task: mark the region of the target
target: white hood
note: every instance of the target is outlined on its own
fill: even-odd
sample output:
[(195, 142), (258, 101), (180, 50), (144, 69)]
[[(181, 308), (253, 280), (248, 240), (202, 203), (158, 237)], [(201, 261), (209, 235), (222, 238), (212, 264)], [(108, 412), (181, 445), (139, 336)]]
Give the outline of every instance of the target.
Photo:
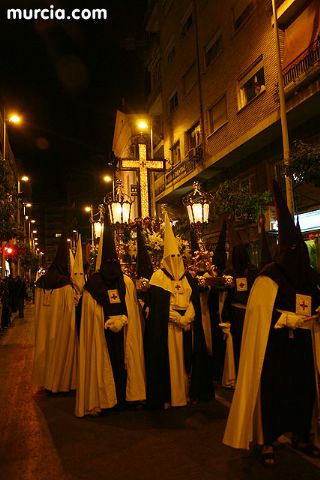
[(83, 287), (85, 282), (84, 280), (83, 259), (81, 239), (81, 235), (79, 234), (77, 245), (77, 247), (73, 266), (71, 270), (71, 277), (73, 284), (74, 287), (79, 294), (82, 294)]
[(165, 217), (164, 242), (164, 252), (162, 264), (163, 268), (175, 279), (173, 280), (178, 280), (184, 275), (185, 269), (182, 258), (180, 255), (177, 242), (173, 232), (169, 218), (166, 212)]

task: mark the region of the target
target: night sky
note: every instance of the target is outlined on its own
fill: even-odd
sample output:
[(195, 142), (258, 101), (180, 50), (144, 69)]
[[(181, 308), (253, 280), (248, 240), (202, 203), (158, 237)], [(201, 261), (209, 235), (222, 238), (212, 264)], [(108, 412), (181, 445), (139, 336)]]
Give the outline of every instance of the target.
[[(0, 83), (0, 107), (15, 108), (25, 116), (23, 126), (9, 130), (10, 143), (16, 157), (22, 164), (21, 173), (28, 173), (32, 177), (33, 201), (41, 203), (51, 200), (60, 199), (81, 204), (97, 200), (102, 193), (104, 188), (100, 179), (112, 148), (112, 140), (116, 109), (125, 102), (127, 111), (142, 110), (145, 74), (142, 67), (141, 54), (144, 42), (143, 24), (145, 17), (145, 0), (96, 0), (22, 1), (2, 0), (0, 11), (1, 70)], [(6, 8), (44, 8), (53, 4), (57, 8), (108, 8), (108, 19), (92, 21), (6, 21)]]

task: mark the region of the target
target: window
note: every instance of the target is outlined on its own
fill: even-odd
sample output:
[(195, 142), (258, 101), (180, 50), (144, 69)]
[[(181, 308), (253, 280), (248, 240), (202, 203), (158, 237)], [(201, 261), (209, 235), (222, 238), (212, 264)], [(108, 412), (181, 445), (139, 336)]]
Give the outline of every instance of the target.
[(222, 35), (220, 30), (219, 30), (205, 48), (205, 64), (207, 68), (214, 60), (223, 51), (222, 40)]
[(245, 74), (240, 78), (239, 83), (239, 108), (241, 109), (251, 101), (265, 90), (265, 83), (264, 70), (263, 65), (261, 60)]
[(227, 118), (227, 108), (226, 95), (225, 95), (217, 101), (209, 110), (208, 112), (209, 120), (209, 125), (210, 133), (212, 133), (216, 131), (226, 123), (228, 119)]
[(180, 145), (180, 141), (177, 141), (171, 148), (171, 161), (172, 165), (176, 165), (177, 163), (181, 162), (181, 156)]
[(169, 114), (172, 114), (177, 109), (178, 105), (178, 93), (176, 92), (170, 97), (169, 102)]
[(246, 21), (250, 16), (254, 8), (255, 4), (255, 0), (238, 0), (233, 9), (234, 27), (235, 30), (238, 30)]
[(187, 71), (183, 78), (184, 92), (186, 94), (188, 94), (197, 81), (197, 72), (196, 63), (193, 63), (189, 69)]
[(201, 131), (200, 122), (196, 123), (191, 129), (187, 131), (186, 136), (187, 144), (187, 148), (188, 152), (189, 152), (201, 145)]

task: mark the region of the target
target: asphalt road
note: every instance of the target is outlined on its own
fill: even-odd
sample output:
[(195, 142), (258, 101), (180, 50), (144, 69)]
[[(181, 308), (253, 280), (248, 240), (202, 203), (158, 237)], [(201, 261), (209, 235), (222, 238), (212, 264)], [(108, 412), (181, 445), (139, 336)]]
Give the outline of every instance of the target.
[[(0, 478), (11, 480), (74, 480), (80, 479), (135, 480), (253, 480), (320, 480), (320, 462), (311, 462), (291, 449), (284, 439), (277, 449), (277, 466), (269, 469), (260, 464), (258, 457), (252, 453), (234, 450), (223, 445), (221, 441), (228, 413), (227, 402), (213, 401), (208, 403), (155, 412), (148, 411), (143, 408), (127, 410), (109, 410), (97, 417), (87, 417), (80, 419), (74, 417), (75, 393), (51, 395), (40, 391), (30, 384), (33, 355), (33, 339), (34, 335), (33, 306), (27, 305), (24, 319), (14, 319), (12, 326), (0, 336)], [(226, 397), (221, 391), (218, 396)]]

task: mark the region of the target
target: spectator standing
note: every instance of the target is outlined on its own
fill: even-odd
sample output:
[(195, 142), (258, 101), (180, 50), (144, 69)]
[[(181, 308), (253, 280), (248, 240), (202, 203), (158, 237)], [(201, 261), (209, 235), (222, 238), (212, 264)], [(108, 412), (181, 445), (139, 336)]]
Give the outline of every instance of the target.
[(19, 314), (19, 318), (24, 318), (24, 300), (27, 299), (27, 289), (25, 281), (19, 276), (17, 276), (15, 281), (14, 288), (14, 302), (18, 310)]

